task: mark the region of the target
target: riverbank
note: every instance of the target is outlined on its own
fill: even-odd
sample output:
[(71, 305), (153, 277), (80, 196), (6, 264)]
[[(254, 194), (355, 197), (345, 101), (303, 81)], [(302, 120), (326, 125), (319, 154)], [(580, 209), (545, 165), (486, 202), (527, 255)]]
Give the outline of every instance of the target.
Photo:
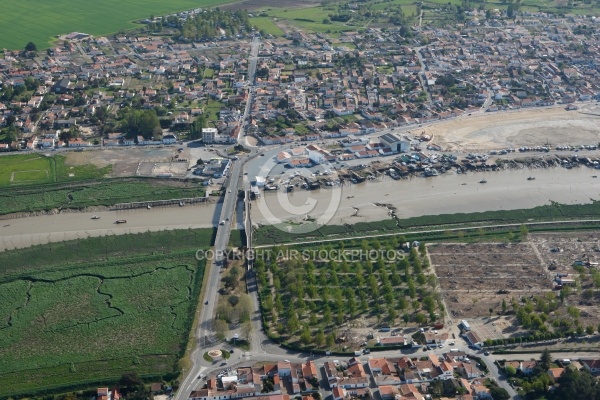
[[(252, 208), (252, 219), (254, 225), (265, 225), (274, 217), (279, 220), (300, 224), (324, 214), (328, 208), (335, 206), (335, 212), (328, 221), (328, 225), (343, 225), (392, 219), (391, 210), (400, 219), (429, 215), (478, 212), (500, 210), (526, 209), (555, 202), (563, 204), (583, 204), (600, 199), (600, 179), (593, 177), (597, 171), (586, 167), (570, 169), (556, 167), (541, 169), (513, 169), (494, 172), (484, 172), (460, 174), (450, 173), (428, 178), (416, 177), (394, 180), (386, 176), (356, 184), (345, 185), (340, 188), (323, 188), (315, 191), (297, 190), (288, 194), (264, 192), (258, 201), (264, 204)], [(309, 209), (309, 205), (314, 202), (315, 206)], [(302, 213), (293, 213), (299, 209)]]

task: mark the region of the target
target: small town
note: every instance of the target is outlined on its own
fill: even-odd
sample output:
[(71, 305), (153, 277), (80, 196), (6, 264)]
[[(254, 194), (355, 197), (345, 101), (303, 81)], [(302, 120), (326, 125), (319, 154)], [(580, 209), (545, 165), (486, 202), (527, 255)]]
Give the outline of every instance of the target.
[[(130, 0), (112, 8), (107, 0), (99, 0), (87, 18), (98, 18), (98, 26), (62, 22), (45, 11), (30, 35), (16, 29), (0, 56), (0, 399), (70, 400), (600, 400), (600, 133), (600, 17), (590, 0), (554, 0), (534, 5), (517, 0), (443, 2), (394, 0), (241, 2), (171, 0), (178, 3)], [(73, 4), (75, 16), (90, 11)], [(12, 16), (26, 11), (11, 5)]]
[[(292, 32), (281, 38), (261, 37), (255, 75), (256, 85), (248, 92), (250, 38), (258, 32), (241, 32), (238, 39), (179, 43), (167, 36), (145, 35), (116, 35), (112, 37), (94, 37), (80, 33), (68, 34), (53, 47), (43, 52), (6, 51), (0, 62), (0, 72), (3, 90), (0, 99), (0, 126), (7, 126), (1, 150), (29, 150), (44, 148), (170, 144), (183, 139), (203, 139), (208, 143), (236, 143), (247, 104), (249, 116), (245, 134), (260, 144), (269, 145), (367, 134), (397, 127), (414, 126), (417, 136), (427, 138), (431, 135), (418, 127), (423, 124), (483, 111), (494, 113), (525, 108), (558, 105), (577, 111), (580, 103), (599, 99), (600, 77), (594, 65), (600, 42), (589, 30), (599, 19), (577, 16), (558, 18), (541, 13), (525, 14), (516, 23), (500, 16), (481, 23), (478, 11), (469, 12), (470, 20), (452, 31), (440, 28), (413, 28), (408, 32), (396, 28), (368, 29), (364, 32), (343, 32), (341, 37), (334, 39), (323, 33)], [(130, 113), (126, 110), (145, 110), (150, 114), (154, 127), (134, 135), (123, 133), (123, 123)], [(218, 129), (216, 134), (207, 137), (191, 126), (200, 118), (202, 127)]]

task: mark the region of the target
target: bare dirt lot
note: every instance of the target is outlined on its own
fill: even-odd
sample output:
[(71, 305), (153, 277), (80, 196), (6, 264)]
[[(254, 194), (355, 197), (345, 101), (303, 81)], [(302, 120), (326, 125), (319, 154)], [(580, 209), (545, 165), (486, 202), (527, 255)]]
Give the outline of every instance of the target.
[(421, 128), (433, 136), (436, 144), (448, 149), (471, 151), (521, 147), (522, 146), (540, 146), (548, 143), (552, 145), (569, 145), (596, 144), (600, 139), (600, 111), (596, 105), (589, 104), (582, 107), (581, 111), (567, 111), (562, 107), (527, 109), (515, 111), (506, 111), (461, 117), (452, 120), (431, 125)]
[(186, 176), (188, 166), (188, 162), (159, 162), (155, 163), (151, 162), (140, 162), (139, 167), (137, 171), (137, 176), (158, 177), (165, 176), (182, 178)]
[(66, 162), (71, 165), (81, 165), (92, 164), (100, 167), (104, 167), (109, 165), (113, 166), (111, 176), (116, 177), (135, 176), (139, 163), (143, 162), (152, 163), (157, 163), (170, 162), (173, 156), (177, 153), (176, 148), (172, 147), (147, 147), (143, 148), (135, 147), (129, 147), (120, 149), (108, 149), (95, 151), (73, 152), (66, 153), (67, 158)]
[[(472, 320), (472, 328), (482, 340), (511, 336), (523, 332), (512, 312), (511, 303), (514, 298), (520, 305), (526, 300), (537, 304), (538, 300), (544, 298), (546, 303), (553, 301), (557, 304), (556, 308), (546, 312), (546, 326), (550, 327), (556, 321), (569, 321), (573, 329), (577, 326), (597, 328), (600, 320), (600, 275), (598, 271), (600, 259), (600, 232), (578, 232), (574, 233), (549, 233), (529, 234), (527, 242), (517, 243), (440, 244), (428, 245), (428, 251), (432, 264), (435, 269), (448, 311), (452, 318)], [(562, 291), (564, 301), (560, 301), (561, 291), (557, 290), (556, 274), (568, 274), (576, 280), (575, 284)], [(501, 316), (503, 299), (507, 304), (507, 315)], [(570, 308), (576, 308), (576, 316)], [(534, 312), (541, 313), (537, 308)]]
[(503, 298), (510, 304), (510, 297), (518, 298), (552, 290), (551, 279), (544, 270), (542, 262), (536, 255), (530, 243), (487, 243), (483, 244), (438, 244), (427, 246), (432, 263), (435, 268), (439, 283), (444, 295), (448, 311), (453, 318), (478, 318), (488, 315), (491, 307), (497, 315), (500, 311)]

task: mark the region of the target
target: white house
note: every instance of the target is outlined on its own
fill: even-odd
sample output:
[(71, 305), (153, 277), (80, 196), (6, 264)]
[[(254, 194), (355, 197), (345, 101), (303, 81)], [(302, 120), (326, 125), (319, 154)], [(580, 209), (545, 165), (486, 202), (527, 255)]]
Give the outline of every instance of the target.
[(45, 138), (41, 140), (41, 147), (44, 148), (51, 148), (55, 146), (55, 139), (53, 138)]
[(446, 341), (447, 341), (449, 336), (448, 332), (436, 333), (431, 332), (427, 332), (423, 335), (425, 335), (426, 343), (429, 344), (440, 344), (445, 345)]
[(595, 374), (600, 373), (600, 359), (589, 359), (587, 360), (580, 360), (580, 362), (586, 370), (588, 370), (590, 373)]
[(231, 143), (235, 142), (235, 138), (231, 136), (227, 135), (219, 134), (217, 128), (202, 128), (202, 141), (205, 143)]
[(171, 134), (168, 134), (163, 136), (162, 141), (163, 144), (173, 144), (177, 142), (177, 139), (175, 135)]
[(291, 374), (291, 366), (290, 362), (281, 361), (277, 363), (277, 370), (280, 377), (290, 376)]
[(72, 138), (74, 139), (69, 139), (68, 144), (69, 147), (86, 147), (90, 145), (89, 142), (87, 142), (80, 138)]

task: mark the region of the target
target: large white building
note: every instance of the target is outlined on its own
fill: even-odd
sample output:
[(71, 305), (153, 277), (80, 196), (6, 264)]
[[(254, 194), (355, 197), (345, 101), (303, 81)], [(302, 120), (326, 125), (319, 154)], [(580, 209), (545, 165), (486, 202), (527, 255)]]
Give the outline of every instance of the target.
[(231, 143), (236, 142), (234, 138), (228, 135), (219, 134), (217, 128), (202, 128), (202, 141), (205, 143)]
[(393, 152), (397, 153), (401, 153), (410, 151), (410, 141), (407, 139), (399, 136), (392, 133), (388, 133), (379, 137), (381, 143), (392, 149)]

